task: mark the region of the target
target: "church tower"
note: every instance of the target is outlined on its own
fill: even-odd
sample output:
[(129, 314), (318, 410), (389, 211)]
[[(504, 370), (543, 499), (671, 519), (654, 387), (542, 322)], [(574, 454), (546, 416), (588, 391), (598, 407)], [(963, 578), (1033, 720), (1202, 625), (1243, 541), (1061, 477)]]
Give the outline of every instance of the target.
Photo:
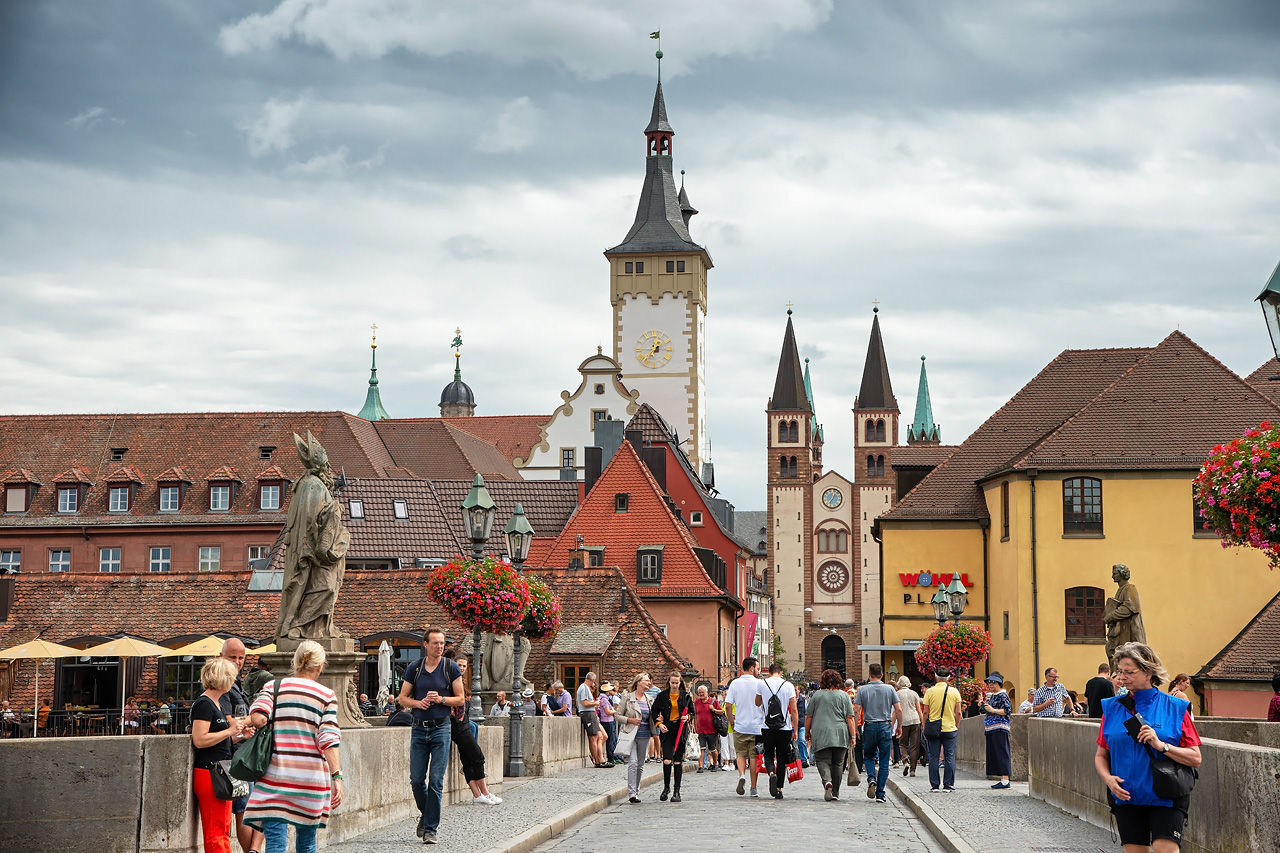
[[(867, 593), (861, 596), (861, 645), (877, 645), (881, 643), (879, 596), (873, 592), (880, 588), (879, 550), (871, 535), (871, 525), (877, 517), (891, 508), (895, 499), (892, 466), (892, 451), (898, 444), (898, 423), (900, 412), (892, 388), (878, 318), (878, 306), (873, 311), (873, 321), (859, 393), (854, 402), (854, 478), (858, 499), (858, 532), (855, 542), (855, 559), (861, 568), (861, 580)], [(879, 652), (861, 652), (863, 672), (872, 661), (879, 661)]]
[(785, 650), (785, 663), (790, 672), (807, 669), (812, 675), (820, 671), (817, 661), (806, 663), (806, 610), (813, 602), (813, 484), (821, 475), (821, 427), (817, 424), (805, 371), (801, 366), (790, 309), (773, 392), (766, 409), (768, 469), (767, 540), (769, 575), (774, 606), (774, 632)]
[(707, 309), (707, 271), (713, 266), (708, 250), (692, 241), (688, 227), (689, 219), (698, 212), (690, 203), (682, 182), (677, 190), (673, 170), (673, 137), (659, 76), (649, 124), (646, 128), (646, 172), (633, 224), (621, 243), (604, 253), (610, 264), (610, 298), (613, 311), (613, 357), (622, 367), (622, 382), (627, 388), (640, 391), (640, 401), (654, 407), (675, 430), (695, 471), (701, 471), (705, 439), (705, 320)]

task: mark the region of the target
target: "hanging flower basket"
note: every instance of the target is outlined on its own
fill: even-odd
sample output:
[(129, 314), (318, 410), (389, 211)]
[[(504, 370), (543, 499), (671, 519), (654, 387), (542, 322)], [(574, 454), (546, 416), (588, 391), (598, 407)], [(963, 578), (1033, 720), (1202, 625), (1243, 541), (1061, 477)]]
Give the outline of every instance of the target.
[(928, 635), (914, 653), (917, 666), (930, 674), (939, 667), (949, 667), (958, 677), (960, 672), (986, 659), (992, 649), (992, 642), (988, 632), (971, 624), (963, 623), (945, 623)]
[(515, 569), (503, 561), (488, 556), (479, 560), (455, 557), (451, 562), (434, 570), (427, 580), (428, 593), (449, 615), (469, 629), (479, 628), (484, 631), (501, 635), (509, 633), (518, 626), (529, 603), (530, 593), (528, 584)]
[(1280, 456), (1280, 428), (1265, 420), (1258, 428), (1246, 431), (1242, 437), (1215, 447), (1194, 482), (1196, 506), (1205, 528), (1215, 530), (1223, 547), (1250, 546), (1266, 552), (1272, 570), (1280, 564)]
[(522, 621), (521, 626), (525, 636), (532, 640), (549, 638), (556, 634), (561, 624), (561, 606), (559, 598), (542, 579), (535, 576), (529, 576), (525, 578), (529, 591), (529, 604)]

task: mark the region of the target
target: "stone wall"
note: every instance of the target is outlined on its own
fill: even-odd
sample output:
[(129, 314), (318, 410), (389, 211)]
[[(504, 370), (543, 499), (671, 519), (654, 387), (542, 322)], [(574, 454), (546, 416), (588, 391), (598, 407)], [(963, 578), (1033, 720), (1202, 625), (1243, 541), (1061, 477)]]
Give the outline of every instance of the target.
[[(984, 718), (980, 716), (960, 720), (956, 751), (957, 766), (968, 771), (981, 775), (985, 775), (986, 743)], [(1014, 781), (1028, 781), (1028, 761), (1027, 742), (1029, 715), (1014, 715), (1010, 721), (1011, 772), (1010, 779)]]
[[(527, 776), (553, 776), (575, 769), (586, 767), (591, 763), (586, 735), (579, 718), (534, 716), (522, 718), (522, 750)], [(510, 718), (499, 717), (488, 720), (496, 727), (501, 727), (503, 738), (503, 754), (508, 759), (510, 752)]]
[[(1274, 849), (1276, 827), (1280, 825), (1280, 750), (1205, 738), (1201, 750), (1203, 761), (1193, 797), (1182, 848), (1186, 853), (1246, 853)], [(1030, 794), (1102, 827), (1110, 827), (1110, 814), (1105, 801), (1106, 790), (1094, 767), (1098, 727), (1096, 721), (1084, 721), (1029, 718), (1028, 737)]]
[[(195, 853), (203, 849), (191, 783), (191, 748), (188, 736), (143, 736), (9, 740), (0, 749), (0, 835), (4, 849), (69, 853), (82, 850), (97, 853)], [(408, 782), (410, 728), (344, 729), (341, 753), (346, 799), (320, 837), (320, 845), (344, 840), (417, 814)], [(478, 739), (486, 757), (486, 779), (491, 792), (501, 792), (501, 729), (483, 725)], [(454, 753), (445, 781), (445, 802), (467, 802), (471, 798)]]

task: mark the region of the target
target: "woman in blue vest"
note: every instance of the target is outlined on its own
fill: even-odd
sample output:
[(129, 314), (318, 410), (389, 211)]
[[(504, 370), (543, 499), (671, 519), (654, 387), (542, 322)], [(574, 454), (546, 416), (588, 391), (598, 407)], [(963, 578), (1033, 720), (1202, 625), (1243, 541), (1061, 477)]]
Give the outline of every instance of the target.
[[(1189, 702), (1169, 695), (1157, 689), (1169, 677), (1158, 656), (1145, 644), (1133, 642), (1117, 647), (1112, 664), (1122, 684), (1133, 698), (1134, 712), (1127, 710), (1120, 697), (1105, 699), (1094, 766), (1109, 790), (1109, 803), (1125, 853), (1175, 853), (1180, 849), (1190, 797), (1167, 801), (1156, 796), (1152, 785), (1151, 752), (1189, 767), (1201, 765), (1200, 739), (1193, 723)], [(1132, 737), (1124, 723), (1138, 714), (1146, 723)]]

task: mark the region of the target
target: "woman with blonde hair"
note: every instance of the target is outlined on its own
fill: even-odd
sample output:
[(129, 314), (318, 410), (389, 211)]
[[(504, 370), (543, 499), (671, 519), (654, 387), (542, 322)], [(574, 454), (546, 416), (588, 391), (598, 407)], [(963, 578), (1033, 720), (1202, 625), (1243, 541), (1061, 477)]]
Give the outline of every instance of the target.
[(1194, 768), (1201, 764), (1200, 741), (1190, 711), (1190, 702), (1159, 691), (1159, 685), (1169, 678), (1157, 654), (1146, 644), (1133, 642), (1120, 645), (1114, 652), (1113, 667), (1128, 695), (1104, 699), (1094, 767), (1108, 788), (1108, 800), (1125, 853), (1176, 853), (1179, 848), (1191, 797), (1187, 796), (1174, 800), (1163, 799), (1155, 793), (1152, 775), (1152, 761), (1169, 760)]
[(230, 853), (230, 830), (232, 818), (232, 801), (218, 799), (214, 792), (211, 772), (216, 762), (230, 762), (232, 756), (231, 743), (243, 730), (244, 720), (223, 715), (218, 701), (233, 685), (237, 672), (236, 666), (229, 660), (219, 657), (209, 659), (201, 669), (201, 682), (204, 690), (190, 707), (191, 737), (194, 750), (193, 788), (196, 798), (206, 853)]
[(615, 719), (620, 726), (618, 747), (627, 758), (627, 779), (630, 804), (640, 804), (640, 784), (652, 734), (649, 724), (650, 706), (647, 693), (652, 683), (648, 673), (640, 672), (633, 677), (629, 690), (620, 697), (620, 703), (615, 712)]
[(296, 827), (297, 853), (315, 853), (317, 829), (325, 827), (331, 809), (340, 805), (344, 793), (339, 754), (341, 735), (337, 722), (337, 699), (333, 691), (316, 680), (325, 665), (325, 652), (318, 643), (306, 639), (298, 645), (293, 658), (293, 675), (266, 682), (249, 711), (252, 724), (258, 729), (275, 719), (274, 747), (267, 771), (255, 784), (245, 813), (245, 823), (265, 833), (267, 853), (286, 853), (288, 824)]

